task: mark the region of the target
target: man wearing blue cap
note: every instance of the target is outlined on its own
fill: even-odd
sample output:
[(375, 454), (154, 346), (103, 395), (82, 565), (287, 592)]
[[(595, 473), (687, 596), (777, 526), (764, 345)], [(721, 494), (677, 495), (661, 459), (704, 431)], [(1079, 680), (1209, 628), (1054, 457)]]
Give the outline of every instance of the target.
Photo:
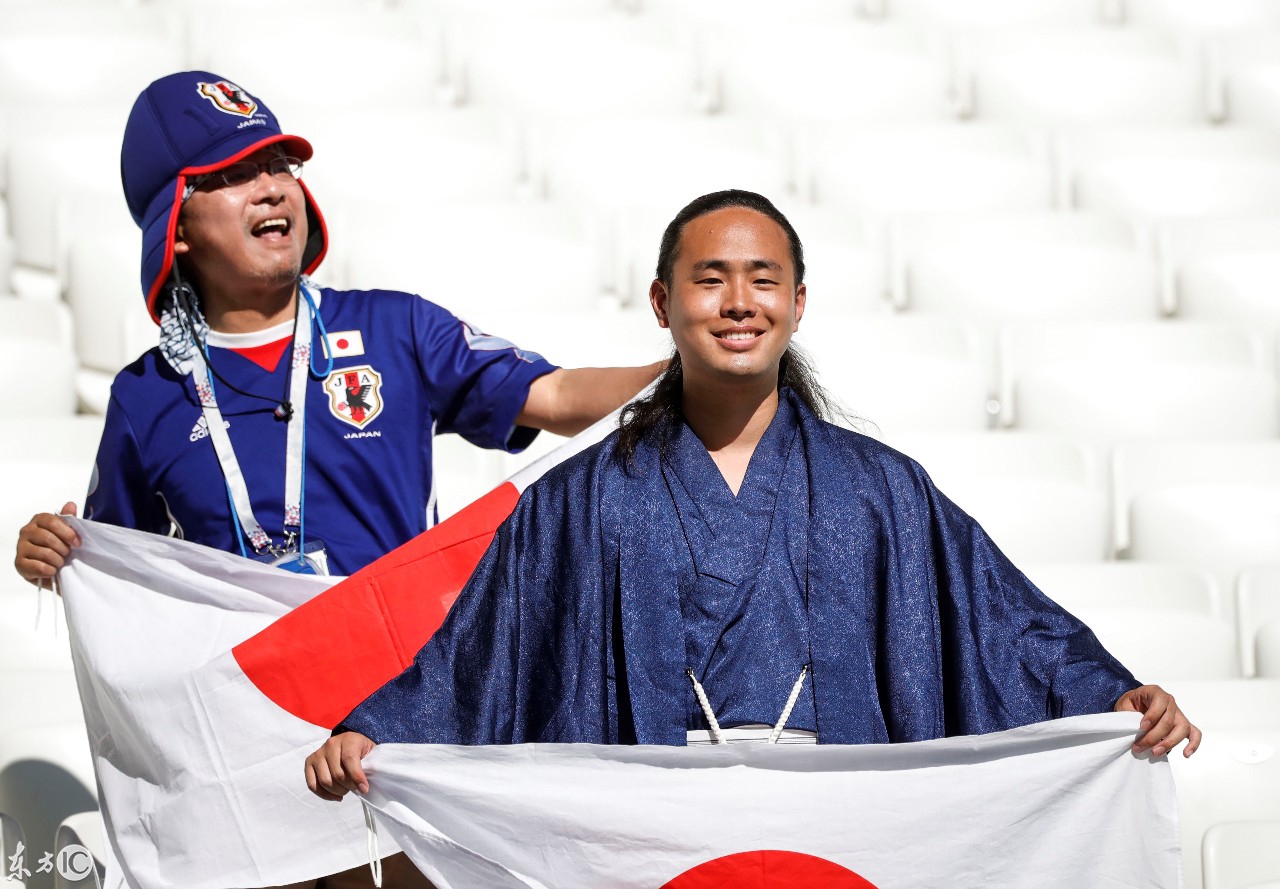
[[(529, 445), (539, 428), (570, 435), (617, 407), (655, 377), (660, 367), (560, 370), (538, 355), (476, 330), (424, 298), (392, 291), (344, 292), (320, 287), (307, 277), (325, 257), (328, 235), (316, 201), (297, 174), (313, 152), (307, 140), (285, 133), (261, 100), (216, 74), (184, 71), (155, 81), (137, 99), (127, 123), (120, 160), (125, 197), (143, 236), (141, 285), (149, 312), (161, 329), (160, 344), (116, 376), (85, 512), (95, 520), (178, 536), (299, 571), (349, 574), (423, 531), (433, 522), (432, 435), (452, 431), (479, 445), (517, 451)], [(53, 576), (76, 541), (67, 523), (43, 513), (21, 530), (16, 561), (17, 570), (32, 581)]]
[[(126, 127), (120, 163), (129, 210), (143, 232), (141, 285), (148, 309), (160, 329), (160, 344), (122, 371), (115, 380), (85, 511), (94, 520), (176, 536), (301, 572), (350, 574), (423, 531), (433, 522), (432, 436), (452, 431), (481, 446), (521, 451), (541, 429), (571, 435), (620, 405), (655, 377), (660, 367), (563, 370), (503, 340), (479, 332), (438, 306), (415, 295), (386, 291), (346, 292), (320, 287), (307, 277), (325, 257), (328, 236), (318, 205), (298, 174), (313, 152), (307, 140), (284, 133), (267, 106), (237, 85), (209, 72), (182, 72), (155, 81), (137, 98)], [(20, 531), (15, 564), (33, 582), (52, 577), (79, 540), (65, 520), (41, 513)], [(402, 855), (387, 861), (387, 886), (428, 885)], [(368, 885), (367, 867), (323, 880), (325, 886)]]

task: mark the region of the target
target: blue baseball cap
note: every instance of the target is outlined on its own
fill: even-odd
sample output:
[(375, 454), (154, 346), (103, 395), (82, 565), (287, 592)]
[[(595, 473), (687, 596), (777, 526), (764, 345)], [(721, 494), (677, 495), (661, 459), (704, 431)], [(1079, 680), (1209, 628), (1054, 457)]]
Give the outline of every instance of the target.
[[(283, 134), (276, 119), (265, 104), (229, 80), (208, 72), (191, 71), (173, 74), (154, 81), (138, 96), (126, 124), (121, 154), (121, 175), (125, 197), (134, 220), (142, 230), (141, 286), (151, 316), (158, 324), (174, 260), (174, 238), (185, 187), (196, 177), (221, 169), (267, 146), (278, 144), (289, 154), (305, 161), (313, 155), (311, 144), (301, 137)], [(327, 250), (327, 233), (322, 215), (305, 184), (301, 183), (308, 222), (308, 237), (303, 256), (303, 273), (310, 273), (320, 264)]]

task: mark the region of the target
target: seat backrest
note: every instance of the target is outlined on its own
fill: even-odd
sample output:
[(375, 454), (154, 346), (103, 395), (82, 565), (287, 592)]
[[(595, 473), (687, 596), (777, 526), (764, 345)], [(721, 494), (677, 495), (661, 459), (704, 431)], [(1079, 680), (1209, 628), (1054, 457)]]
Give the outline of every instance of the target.
[(1226, 618), (1184, 611), (1155, 612), (1145, 608), (1134, 609), (1106, 608), (1089, 612), (1087, 623), (1105, 647), (1143, 682), (1161, 684), (1181, 679), (1210, 680), (1238, 677), (1238, 650), (1234, 628)]
[(1126, 441), (1117, 445), (1112, 455), (1112, 484), (1118, 547), (1127, 549), (1129, 542), (1129, 508), (1135, 497), (1155, 490), (1192, 484), (1280, 484), (1280, 443), (1269, 441), (1189, 441), (1152, 440), (1148, 441)]
[(1228, 728), (1205, 732), (1200, 750), (1187, 760), (1176, 750), (1169, 757), (1177, 788), (1184, 862), (1184, 875), (1190, 888), (1195, 886), (1202, 871), (1202, 846), (1206, 833), (1215, 824), (1243, 821), (1280, 821), (1280, 728)]
[(1273, 679), (1280, 678), (1280, 618), (1273, 618), (1258, 629), (1254, 637), (1254, 653), (1257, 672), (1259, 676)]
[(1204, 889), (1264, 889), (1268, 886), (1280, 885), (1280, 820), (1266, 821), (1236, 821), (1212, 825), (1206, 832), (1203, 842)]
[[(1239, 636), (1242, 646), (1242, 665), (1246, 676), (1253, 675), (1257, 668), (1256, 657), (1257, 651), (1262, 642), (1258, 637), (1263, 626), (1280, 619), (1280, 564), (1246, 568), (1240, 572), (1237, 580), (1235, 610)], [(1280, 675), (1280, 649), (1268, 648), (1269, 665), (1268, 670), (1270, 675)], [(1272, 630), (1266, 641), (1271, 645), (1280, 635)], [(1280, 563), (1280, 553), (1276, 559)]]
[(850, 17), (809, 20), (779, 19), (771, 23), (773, 65), (760, 65), (759, 48), (752, 38), (759, 31), (759, 23), (736, 17), (717, 27), (718, 39), (708, 43), (709, 66), (717, 77), (717, 110), (731, 114), (759, 115), (798, 122), (831, 121), (934, 121), (954, 117), (951, 77), (945, 42), (920, 31), (891, 24), (859, 22)]
[(1114, 561), (1094, 564), (1068, 564), (1035, 563), (1022, 565), (1023, 570), (1043, 592), (1088, 623), (1090, 615), (1111, 609), (1136, 610), (1149, 609), (1155, 612), (1180, 612), (1225, 618), (1221, 592), (1212, 574), (1191, 567), (1164, 563)]
[(1181, 58), (1175, 42), (1156, 32), (1081, 27), (967, 34), (965, 56), (972, 60), (973, 113), (978, 119), (1060, 126), (1112, 124), (1197, 124), (1207, 120), (1196, 57)]
[(801, 134), (798, 170), (801, 197), (812, 197), (818, 204), (870, 215), (934, 212), (1029, 212), (1052, 208), (1054, 188), (1049, 162), (1042, 143), (1035, 135), (1015, 126), (955, 125), (872, 127), (823, 126)]

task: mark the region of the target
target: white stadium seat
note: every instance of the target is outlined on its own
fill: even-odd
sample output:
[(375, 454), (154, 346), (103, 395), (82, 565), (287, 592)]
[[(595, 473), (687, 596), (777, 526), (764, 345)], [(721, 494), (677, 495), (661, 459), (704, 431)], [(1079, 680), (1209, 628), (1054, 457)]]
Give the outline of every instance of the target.
[[(1241, 821), (1280, 821), (1280, 729), (1274, 728), (1217, 729), (1206, 733), (1199, 751), (1187, 760), (1177, 750), (1169, 756), (1179, 796), (1180, 829), (1187, 889), (1198, 889), (1201, 885), (1201, 853), (1203, 840), (1210, 827), (1217, 824)], [(1217, 889), (1207, 882), (1204, 889)]]
[(1253, 650), (1258, 676), (1273, 679), (1280, 679), (1280, 617), (1270, 621), (1260, 627), (1254, 637)]
[(480, 14), (456, 18), (449, 28), (450, 81), (463, 102), (524, 117), (571, 114), (609, 109), (610, 113), (641, 114), (677, 113), (706, 110), (708, 102), (706, 87), (701, 83), (693, 44), (669, 29), (635, 17), (513, 14), (497, 18)]
[(1099, 23), (1103, 20), (1104, 7), (1095, 0), (1038, 0), (1034, 3), (1023, 0), (869, 0), (863, 5), (882, 7), (882, 16), (891, 20), (909, 22), (923, 26), (944, 27), (950, 29), (988, 28), (1003, 29), (1012, 26), (1082, 26)]
[(14, 385), (19, 389), (14, 401), (20, 405), (21, 415), (28, 418), (71, 415), (77, 408), (75, 384), (76, 366), (74, 355), (65, 344), (43, 339), (21, 338), (0, 333), (0, 351), (9, 367), (14, 368), (15, 376)]
[(791, 175), (783, 132), (768, 122), (721, 117), (677, 116), (673, 115), (620, 117), (611, 115), (565, 122), (545, 122), (530, 128), (530, 166), (535, 192), (554, 200), (611, 210), (622, 208), (657, 208), (670, 220), (681, 207), (702, 194), (729, 188), (751, 189), (780, 202), (788, 193)]
[(1155, 319), (1158, 311), (1155, 268), (1151, 260), (1138, 251), (1133, 229), (1118, 220), (1087, 214), (1061, 213), (1031, 213), (928, 217), (899, 221), (895, 226), (895, 302), (912, 311), (936, 312), (975, 320), (1067, 319), (1084, 320), (1123, 319)]
[[(638, 8), (643, 15), (663, 18), (682, 23), (692, 21), (700, 25), (722, 25), (727, 22), (757, 19), (762, 16), (775, 17), (777, 10), (775, 0), (615, 0), (617, 6)], [(787, 5), (787, 20), (825, 20), (836, 22), (851, 19), (854, 10), (848, 0), (790, 0)]]
[(1182, 565), (1163, 563), (1122, 561), (1092, 564), (1026, 563), (1020, 566), (1042, 591), (1088, 624), (1094, 614), (1112, 610), (1133, 611), (1172, 612), (1225, 617), (1224, 600), (1216, 580), (1210, 573)]
[(1059, 126), (1111, 124), (1173, 125), (1201, 123), (1206, 119), (1201, 76), (1193, 57), (1182, 59), (1173, 40), (1155, 32), (1086, 28), (971, 34), (966, 39), (963, 54), (972, 60), (971, 113), (980, 120)]
[(1178, 316), (1199, 320), (1213, 320), (1280, 325), (1280, 301), (1275, 299), (1274, 282), (1280, 278), (1280, 217), (1270, 216), (1260, 218), (1179, 220), (1162, 225), (1157, 239), (1163, 270), (1164, 301)]
[[(1242, 649), (1242, 664), (1246, 675), (1252, 675), (1256, 670), (1255, 657), (1258, 635), (1263, 626), (1275, 621), (1280, 621), (1280, 564), (1250, 568), (1241, 571), (1237, 580), (1235, 610), (1239, 637)], [(1269, 675), (1280, 676), (1280, 649), (1275, 649), (1276, 658), (1268, 667)], [(1273, 629), (1269, 636), (1280, 638)], [(1276, 717), (1280, 720), (1280, 709)]]
[(817, 326), (801, 325), (795, 341), (812, 359), (820, 380), (859, 421), (859, 429), (878, 436), (912, 432), (977, 432), (989, 427), (990, 363), (975, 332), (963, 324), (946, 319), (922, 317), (874, 317), (850, 315), (844, 320), (827, 314)]
[(1157, 435), (1185, 438), (1270, 437), (1280, 430), (1275, 401), (1276, 382), (1271, 369), (1272, 345), (1241, 325), (1150, 322), (1023, 324), (1005, 326), (1000, 335), (1001, 421), (1018, 427), (1081, 434), (1102, 441)]
[(96, 785), (87, 735), (83, 719), (70, 722), (9, 730), (0, 734), (0, 810), (10, 814), (22, 824), (29, 853), (28, 861), (32, 863), (42, 854), (55, 848), (57, 828), (68, 816), (97, 808)]
[(345, 115), (334, 115), (330, 109), (291, 104), (282, 112), (285, 131), (304, 134), (316, 152), (302, 174), (327, 221), (334, 245), (342, 243), (353, 228), (343, 217), (341, 200), (388, 199), (408, 210), (417, 205), (431, 206), (442, 203), (510, 200), (516, 197), (525, 176), (525, 160), (519, 128), (498, 116), (469, 109), (374, 108), (361, 111), (362, 126), (353, 128)]
[(1139, 221), (1157, 221), (1176, 218), (1274, 213), (1280, 201), (1280, 133), (1239, 128), (1131, 128), (1111, 130), (1079, 130), (1063, 136), (1058, 147), (1062, 174), (1075, 207), (1118, 214)]
[(136, 5), (81, 3), (13, 4), (4, 7), (4, 29), (0, 33), (0, 103), (21, 106), (50, 105), (91, 102), (114, 110), (122, 121), (137, 94), (153, 79), (187, 67), (182, 20), (154, 4)]
[(0, 462), (19, 460), (44, 460), (75, 463), (82, 466), (86, 481), (96, 453), (103, 426), (103, 417), (77, 414), (31, 420), (9, 417), (0, 419)]
[(351, 204), (353, 229), (348, 235), (346, 281), (350, 287), (396, 289), (420, 294), (466, 319), (489, 325), (497, 313), (537, 309), (548, 311), (588, 311), (598, 306), (608, 279), (603, 267), (605, 250), (603, 235), (592, 216), (565, 207), (545, 204), (478, 204), (419, 207), (401, 205), (390, 195), (381, 201)]
[(1276, 18), (1267, 29), (1258, 29), (1219, 39), (1211, 45), (1211, 57), (1222, 72), (1222, 115), (1226, 121), (1234, 125), (1272, 127), (1280, 123), (1280, 63), (1276, 62), (1280, 49), (1280, 37), (1277, 33), (1280, 17), (1272, 3), (1273, 14)]
[[(284, 132), (299, 132), (298, 109), (308, 106), (353, 123), (371, 108), (423, 108), (439, 104), (443, 99), (445, 71), (443, 35), (440, 28), (406, 13), (375, 4), (308, 10), (306, 15), (292, 17), (289, 23), (289, 38), (306, 51), (292, 64), (281, 64), (278, 36), (269, 29), (236, 28), (235, 39), (227, 39), (226, 20), (261, 15), (261, 7), (248, 3), (241, 9), (203, 6), (191, 15), (192, 55), (195, 66), (231, 80), (252, 95), (260, 97), (281, 120)], [(374, 152), (404, 151), (406, 147), (382, 143), (375, 146)], [(300, 76), (300, 70), (312, 70), (314, 76)]]
[(1203, 844), (1204, 889), (1266, 889), (1280, 885), (1280, 820), (1265, 821), (1234, 821), (1212, 825), (1205, 833)]
[(1280, 26), (1280, 8), (1271, 0), (1124, 0), (1125, 21), (1141, 27), (1202, 35), (1225, 32), (1241, 32)]
[(982, 432), (963, 434), (906, 434), (889, 437), (889, 443), (918, 460), (946, 495), (980, 522), (996, 543), (1019, 566), (1030, 560), (1061, 561), (1095, 561), (1107, 558), (1110, 552), (1110, 530), (1106, 487), (1099, 481), (1096, 460), (1088, 448), (1060, 436), (1012, 432)]
[(1134, 496), (1130, 508), (1130, 554), (1134, 559), (1179, 561), (1215, 569), (1224, 582), (1230, 582), (1240, 570), (1256, 565), (1280, 562), (1280, 484), (1185, 484), (1152, 490)]
[(139, 356), (130, 332), (144, 326), (152, 331), (147, 347), (156, 343), (155, 326), (147, 312), (140, 284), (139, 263), (141, 236), (120, 197), (66, 198), (58, 208), (58, 267), (64, 294), (75, 320), (75, 348), (80, 370), (77, 376), (77, 394), (82, 407), (95, 413), (104, 413), (114, 374)]
[[(67, 816), (58, 827), (54, 842), (55, 861), (64, 862), (64, 868), (54, 870), (54, 889), (101, 889), (108, 854), (105, 840), (103, 818), (99, 811), (93, 810)], [(87, 850), (89, 854), (88, 860), (76, 847)]]
[[(0, 811), (0, 855), (7, 867), (8, 862), (16, 860), (12, 857), (26, 850), (26, 839), (20, 823), (11, 815)], [(26, 879), (10, 872), (5, 875), (11, 882), (12, 889), (24, 889), (27, 885)]]
[(120, 199), (119, 159), (121, 131), (110, 132), (91, 132), (69, 135), (15, 135), (8, 157), (8, 198), (13, 230), (16, 262), (49, 271), (57, 267), (58, 207), (63, 200), (78, 195), (89, 195)]
[(1220, 729), (1239, 729), (1258, 728), (1280, 730), (1280, 679), (1237, 678), (1222, 680), (1175, 680), (1165, 686), (1191, 721), (1205, 732), (1214, 732)]
[(1233, 625), (1226, 618), (1186, 611), (1154, 611), (1149, 606), (1131, 609), (1111, 608), (1089, 610), (1086, 621), (1103, 645), (1143, 683), (1169, 684), (1176, 680), (1218, 680), (1235, 678), (1239, 675), (1237, 642)]
[(945, 125), (885, 128), (858, 126), (826, 126), (810, 131), (800, 144), (800, 194), (819, 204), (865, 214), (1049, 210), (1053, 202), (1052, 178), (1044, 144), (1036, 136), (1015, 127)]
[(757, 40), (759, 25), (750, 19), (735, 17), (728, 29), (721, 27), (718, 39), (709, 43), (710, 64), (717, 76), (716, 104), (719, 111), (793, 121), (863, 121), (892, 122), (937, 120), (954, 116), (950, 67), (944, 42), (911, 29), (846, 20), (789, 21), (785, 17), (770, 24), (772, 64), (762, 65)]
[(1118, 445), (1113, 454), (1113, 486), (1118, 547), (1126, 550), (1129, 544), (1128, 515), (1131, 504), (1136, 497), (1169, 488), (1187, 485), (1280, 485), (1280, 443), (1271, 441), (1160, 441), (1127, 441)]
[(0, 341), (9, 339), (30, 340), (51, 344), (63, 349), (71, 349), (73, 344), (73, 323), (72, 314), (67, 305), (60, 301), (9, 296), (0, 296)]

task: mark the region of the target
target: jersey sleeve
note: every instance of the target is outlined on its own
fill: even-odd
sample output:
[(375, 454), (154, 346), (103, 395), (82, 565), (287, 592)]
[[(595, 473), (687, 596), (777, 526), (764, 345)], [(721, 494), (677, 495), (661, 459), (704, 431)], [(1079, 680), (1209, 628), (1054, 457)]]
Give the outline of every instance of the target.
[(168, 534), (171, 523), (160, 498), (147, 481), (136, 436), (127, 415), (113, 395), (109, 403), (102, 435), (85, 504), (85, 517), (95, 521), (160, 534)]
[(516, 452), (528, 446), (536, 436), (538, 430), (516, 426), (516, 418), (523, 408), (534, 380), (555, 370), (555, 366), (536, 353), (521, 349), (505, 339), (485, 333), (425, 299), (418, 299), (413, 307), (420, 371), (435, 410), (437, 433), (454, 432), (481, 447), (498, 448)]

